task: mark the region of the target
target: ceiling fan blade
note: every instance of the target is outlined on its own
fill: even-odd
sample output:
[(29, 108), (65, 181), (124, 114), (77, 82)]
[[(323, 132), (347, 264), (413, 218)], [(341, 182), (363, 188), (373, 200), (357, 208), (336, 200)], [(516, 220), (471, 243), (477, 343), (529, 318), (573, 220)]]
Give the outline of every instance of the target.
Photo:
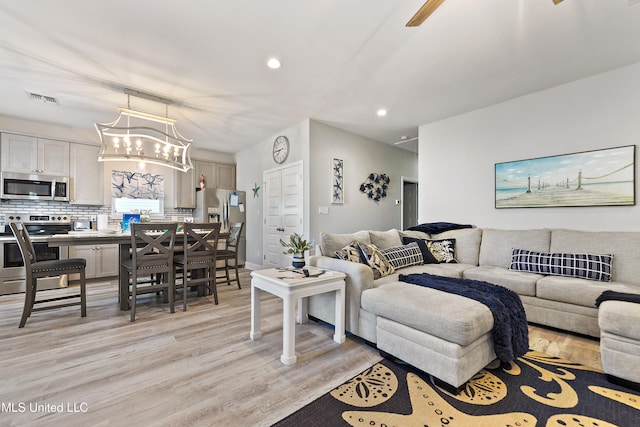
[(412, 27), (421, 25), (445, 0), (428, 0), (416, 13), (406, 24), (407, 27)]
[(556, 5), (562, 2), (564, 0), (553, 0), (554, 4)]

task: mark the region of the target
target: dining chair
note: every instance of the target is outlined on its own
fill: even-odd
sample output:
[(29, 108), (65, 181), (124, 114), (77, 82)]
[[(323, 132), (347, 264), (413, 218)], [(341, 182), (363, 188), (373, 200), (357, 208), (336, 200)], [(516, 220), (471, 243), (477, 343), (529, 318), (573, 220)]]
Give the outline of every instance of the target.
[[(217, 250), (217, 259), (220, 261), (224, 261), (224, 266), (218, 267), (218, 269), (225, 269), (225, 275), (216, 277), (219, 279), (224, 279), (217, 282), (219, 283), (226, 282), (229, 286), (231, 282), (229, 271), (233, 267), (235, 271), (235, 278), (238, 288), (241, 289), (238, 268), (238, 252), (242, 230), (244, 226), (244, 223), (235, 223), (230, 226), (229, 235), (225, 242), (225, 248)], [(229, 261), (233, 261), (233, 265), (229, 265)]]
[(216, 284), (216, 269), (217, 249), (221, 223), (185, 223), (183, 230), (183, 252), (174, 256), (174, 266), (177, 272), (182, 270), (183, 311), (187, 311), (187, 299), (188, 289), (195, 286), (202, 287), (214, 295), (214, 303), (218, 305), (218, 298)]
[[(15, 237), (21, 253), (26, 273), (26, 283), (25, 300), (22, 317), (19, 324), (19, 328), (23, 328), (32, 312), (54, 309), (77, 305), (81, 305), (81, 317), (86, 317), (86, 282), (85, 277), (86, 259), (78, 258), (38, 261), (35, 250), (25, 226), (20, 222), (12, 222), (10, 227)], [(75, 294), (37, 300), (37, 278), (51, 277), (65, 274), (80, 274), (80, 294)], [(62, 302), (54, 304), (47, 304), (64, 300), (75, 300), (70, 302)], [(34, 307), (38, 304), (46, 304), (42, 306)]]
[[(131, 223), (131, 258), (122, 264), (129, 274), (130, 279), (131, 315), (131, 322), (135, 321), (137, 297), (141, 294), (164, 292), (168, 297), (170, 312), (174, 314), (174, 294), (175, 290), (174, 267), (174, 249), (177, 225), (176, 223)], [(155, 275), (155, 280), (140, 280), (140, 277), (145, 277)]]

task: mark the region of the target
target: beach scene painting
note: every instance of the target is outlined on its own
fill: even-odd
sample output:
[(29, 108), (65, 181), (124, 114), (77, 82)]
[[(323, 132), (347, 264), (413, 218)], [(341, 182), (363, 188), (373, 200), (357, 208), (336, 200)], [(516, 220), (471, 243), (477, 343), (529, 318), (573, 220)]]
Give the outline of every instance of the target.
[(495, 208), (562, 207), (591, 206), (622, 206), (635, 205), (635, 145), (554, 156), (507, 162), (495, 164)]

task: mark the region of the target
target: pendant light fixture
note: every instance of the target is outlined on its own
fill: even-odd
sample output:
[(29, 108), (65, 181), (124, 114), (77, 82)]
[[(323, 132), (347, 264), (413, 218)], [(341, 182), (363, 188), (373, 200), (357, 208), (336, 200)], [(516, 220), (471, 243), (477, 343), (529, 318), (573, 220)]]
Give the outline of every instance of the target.
[[(192, 140), (184, 138), (175, 128), (176, 120), (168, 117), (168, 106), (173, 101), (163, 98), (126, 88), (123, 92), (127, 94), (127, 108), (118, 108), (119, 116), (114, 122), (106, 124), (94, 123), (100, 137), (102, 148), (98, 161), (131, 161), (157, 164), (185, 172), (193, 167), (190, 156), (190, 151)], [(156, 102), (165, 104), (165, 117), (138, 111), (130, 109), (130, 96), (147, 99)]]

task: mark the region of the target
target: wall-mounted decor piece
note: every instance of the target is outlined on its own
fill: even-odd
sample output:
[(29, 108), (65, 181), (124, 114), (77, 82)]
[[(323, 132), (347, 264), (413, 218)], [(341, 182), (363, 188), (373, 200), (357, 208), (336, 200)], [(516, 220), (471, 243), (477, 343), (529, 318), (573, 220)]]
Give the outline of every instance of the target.
[(390, 182), (390, 178), (384, 173), (379, 174), (375, 173), (371, 173), (364, 182), (360, 185), (360, 191), (365, 194), (370, 199), (377, 202), (383, 198), (387, 196)]
[(157, 174), (132, 172), (122, 171), (117, 171), (113, 170), (112, 173), (111, 185), (112, 197), (117, 198), (148, 199), (157, 199), (164, 198), (164, 176)]
[(635, 205), (635, 145), (561, 155), (500, 163), (495, 164), (495, 208), (551, 207), (618, 206)]
[(254, 188), (252, 189), (254, 198), (259, 197), (259, 194), (260, 186), (257, 185), (257, 183), (254, 183)]
[(332, 186), (331, 203), (336, 204), (344, 204), (344, 163), (343, 159), (336, 158), (332, 158)]

